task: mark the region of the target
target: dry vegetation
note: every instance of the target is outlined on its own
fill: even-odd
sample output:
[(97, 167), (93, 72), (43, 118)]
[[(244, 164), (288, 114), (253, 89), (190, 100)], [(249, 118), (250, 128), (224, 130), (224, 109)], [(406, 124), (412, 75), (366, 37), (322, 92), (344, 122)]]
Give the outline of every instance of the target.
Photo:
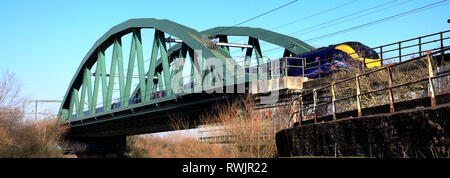
[(48, 158), (63, 157), (62, 152), (57, 148), (61, 143), (62, 136), (66, 129), (65, 127), (58, 125), (56, 120), (52, 120), (29, 123), (24, 123), (5, 121), (6, 120), (3, 116), (4, 112), (0, 118), (0, 157), (7, 158)]
[[(386, 90), (374, 92), (388, 87), (388, 74), (386, 69), (384, 70), (379, 71), (366, 75), (360, 75), (359, 82), (361, 93), (376, 92), (369, 94), (360, 96), (361, 104), (363, 108), (377, 106), (389, 103), (388, 91)], [(428, 77), (428, 72), (426, 59), (422, 58), (423, 59), (413, 61), (400, 65), (394, 66), (391, 68), (392, 78), (392, 85), (394, 86), (419, 80)], [(393, 89), (393, 93), (395, 102), (405, 101), (422, 97), (427, 96), (427, 82), (422, 82)], [(362, 74), (369, 71), (368, 69), (363, 69), (359, 63), (349, 63), (348, 67), (339, 69), (339, 70), (333, 73), (332, 78), (335, 81), (339, 81), (347, 78), (354, 77), (358, 74)], [(350, 80), (345, 82), (336, 84), (335, 86), (336, 98), (344, 98), (356, 95), (356, 87), (355, 80)], [(337, 109), (339, 112), (356, 109), (356, 99), (340, 101), (337, 105)], [(374, 67), (369, 70), (376, 70), (380, 67)], [(327, 93), (331, 93), (331, 91), (327, 91)]]
[(128, 151), (126, 154), (127, 157), (136, 158), (220, 158), (227, 157), (226, 150), (219, 145), (214, 145), (205, 143), (201, 143), (196, 139), (191, 137), (187, 137), (179, 139), (174, 136), (165, 137), (151, 136), (133, 136), (127, 138), (127, 147)]
[[(216, 144), (202, 143), (192, 137), (173, 136), (165, 138), (148, 136), (133, 136), (128, 139), (128, 151), (127, 155), (130, 157), (176, 157), (181, 158), (185, 157), (204, 158), (220, 157), (223, 158), (264, 158), (276, 156), (275, 133), (288, 125), (286, 118), (289, 118), (286, 108), (281, 108), (276, 113), (272, 113), (270, 118), (265, 120), (256, 120), (252, 117), (255, 112), (252, 107), (253, 99), (248, 97), (225, 104), (219, 105), (212, 111), (204, 114), (201, 118), (201, 124), (221, 128), (219, 133), (231, 141), (227, 144)], [(399, 66), (392, 67), (392, 79), (393, 85), (397, 85), (415, 81), (427, 77), (428, 72), (425, 59), (410, 62)], [(361, 93), (371, 92), (388, 87), (387, 74), (387, 70), (383, 70), (364, 76), (360, 76), (360, 83)], [(394, 98), (396, 102), (427, 96), (427, 81), (394, 89), (393, 88)], [(360, 96), (361, 102), (363, 108), (381, 105), (389, 103), (387, 91), (385, 90), (380, 92)], [(333, 73), (332, 80), (337, 81), (367, 72), (368, 69), (361, 68), (361, 63), (356, 62)], [(356, 89), (355, 80), (350, 80), (335, 86), (337, 98), (344, 98), (350, 96), (356, 95)], [(184, 118), (178, 115), (172, 117), (174, 131), (189, 128), (188, 118)], [(341, 112), (356, 109), (356, 102), (353, 100), (345, 100), (337, 104), (337, 111)], [(372, 68), (369, 70), (375, 70), (378, 68)], [(331, 91), (327, 91), (324, 93), (331, 93)]]
[[(201, 121), (203, 125), (214, 126), (220, 129), (220, 135), (227, 137), (230, 141), (225, 144), (215, 144), (199, 142), (196, 138), (179, 135), (174, 135), (165, 138), (150, 136), (137, 136), (129, 137), (127, 141), (128, 147), (127, 157), (154, 157), (177, 158), (183, 158), (187, 157), (192, 158), (267, 158), (276, 156), (275, 133), (279, 130), (286, 128), (285, 122), (279, 122), (285, 120), (281, 118), (287, 118), (286, 112), (279, 111), (273, 114), (270, 118), (263, 120), (256, 120), (252, 117), (254, 112), (252, 108), (253, 99), (246, 97), (228, 103), (216, 106), (213, 112), (208, 112), (201, 116)], [(174, 129), (185, 129), (189, 125), (188, 119), (180, 116), (173, 116), (172, 121)]]
[(61, 143), (63, 136), (67, 129), (66, 127), (58, 123), (57, 119), (35, 122), (23, 122), (24, 116), (22, 109), (23, 100), (18, 98), (20, 89), (16, 77), (12, 74), (5, 72), (0, 80), (0, 158), (38, 158), (59, 157), (63, 157), (62, 152), (57, 148)]

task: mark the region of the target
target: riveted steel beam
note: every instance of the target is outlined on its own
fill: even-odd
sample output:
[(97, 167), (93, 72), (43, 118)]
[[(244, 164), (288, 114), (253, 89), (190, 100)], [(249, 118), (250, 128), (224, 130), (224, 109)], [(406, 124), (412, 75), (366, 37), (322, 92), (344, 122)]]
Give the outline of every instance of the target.
[[(143, 98), (144, 102), (148, 101), (151, 99), (151, 95), (155, 90), (155, 84), (153, 83), (153, 79), (155, 75), (156, 64), (157, 56), (158, 58), (159, 39), (156, 33), (155, 33), (154, 37), (152, 50), (150, 62), (149, 71), (147, 74), (149, 80), (151, 81), (147, 81), (146, 86), (146, 87), (141, 87), (141, 98)], [(142, 82), (140, 85), (144, 86)], [(146, 90), (147, 87), (147, 91)]]
[(98, 62), (97, 63), (95, 75), (94, 82), (94, 87), (92, 101), (91, 105), (91, 109), (94, 110), (94, 112), (90, 112), (92, 113), (95, 113), (95, 108), (96, 109), (98, 95), (100, 80), (101, 80), (100, 76), (102, 73), (102, 66), (104, 59), (104, 51), (99, 50), (97, 57)]
[(155, 32), (158, 38), (159, 47), (162, 60), (163, 67), (164, 83), (165, 88), (167, 96), (171, 96), (172, 92), (171, 83), (171, 76), (169, 66), (169, 61), (167, 51), (166, 43), (164, 35), (164, 33), (158, 30), (155, 31), (157, 32)]
[[(221, 42), (212, 42), (213, 44), (221, 47), (229, 52), (229, 47), (246, 48), (253, 48), (253, 46), (251, 45), (246, 44), (230, 43), (227, 42), (226, 36), (222, 35), (219, 36), (223, 38), (219, 38), (220, 41), (221, 39)], [(166, 37), (166, 41), (169, 42), (182, 43), (183, 41), (179, 39), (167, 38)], [(224, 40), (224, 42), (222, 42), (222, 40)], [(223, 39), (224, 37), (226, 39)]]

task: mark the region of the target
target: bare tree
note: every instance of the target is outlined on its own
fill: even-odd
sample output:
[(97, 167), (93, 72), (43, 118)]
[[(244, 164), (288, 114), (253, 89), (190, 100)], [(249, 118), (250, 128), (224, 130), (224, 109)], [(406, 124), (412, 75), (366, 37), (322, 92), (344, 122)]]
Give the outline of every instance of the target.
[(4, 71), (2, 75), (0, 81), (0, 109), (6, 109), (4, 108), (14, 109), (18, 109), (18, 108), (23, 102), (23, 100), (19, 98), (19, 94), (21, 86), (21, 85), (17, 79), (15, 74)]
[(64, 136), (68, 128), (67, 125), (60, 124), (56, 118), (47, 120), (43, 120), (36, 122), (21, 122), (24, 116), (22, 110), (23, 99), (19, 97), (20, 85), (15, 75), (8, 72), (3, 72), (3, 74), (0, 78), (0, 158), (14, 158), (55, 157), (62, 157), (62, 150), (58, 149), (58, 146), (61, 146)]

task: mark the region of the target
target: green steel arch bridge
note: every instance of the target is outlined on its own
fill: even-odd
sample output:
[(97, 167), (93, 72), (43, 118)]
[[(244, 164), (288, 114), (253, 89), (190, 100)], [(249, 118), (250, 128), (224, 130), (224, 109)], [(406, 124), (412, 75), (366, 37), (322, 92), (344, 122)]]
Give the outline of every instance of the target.
[[(261, 67), (268, 60), (263, 58), (260, 42), (264, 41), (283, 48), (285, 57), (312, 51), (313, 47), (295, 38), (259, 28), (241, 27), (219, 27), (200, 32), (172, 21), (149, 18), (128, 20), (112, 28), (97, 40), (81, 62), (68, 87), (59, 111), (59, 115), (62, 121), (69, 124), (71, 129), (67, 136), (71, 140), (87, 143), (106, 143), (101, 145), (124, 143), (125, 136), (139, 134), (159, 132), (173, 130), (169, 125), (169, 116), (173, 113), (182, 113), (195, 121), (200, 112), (207, 110), (215, 103), (226, 100), (236, 94), (240, 90), (248, 93), (251, 82), (260, 79), (270, 80), (277, 76), (267, 72), (269, 66)], [(245, 51), (245, 57), (240, 61), (231, 57), (230, 48), (238, 48)], [(267, 69), (265, 74), (257, 72), (256, 77), (252, 77), (245, 69), (249, 70), (250, 65)], [(141, 31), (145, 29), (153, 29), (153, 39), (143, 39)], [(248, 43), (240, 44), (229, 42), (230, 37), (248, 38)], [(125, 57), (122, 45), (130, 45), (129, 58)], [(131, 44), (122, 44), (123, 38), (127, 35), (131, 36)], [(208, 59), (214, 59), (219, 66), (208, 66)], [(142, 43), (152, 43), (152, 49), (144, 49)], [(144, 53), (150, 54), (149, 64), (145, 64)], [(212, 91), (224, 90), (228, 92), (207, 92)], [(183, 67), (190, 63), (190, 69)], [(183, 75), (183, 71), (189, 71), (187, 75)], [(124, 62), (128, 62), (128, 66), (124, 66)], [(172, 82), (177, 77), (178, 81)]]
[[(379, 54), (382, 65), (380, 69), (371, 70), (352, 78), (334, 82), (327, 78), (311, 79), (298, 76), (288, 76), (287, 61), (281, 66), (279, 61), (274, 62), (263, 56), (265, 52), (275, 49), (284, 49), (282, 57), (292, 57), (315, 49), (298, 39), (260, 28), (240, 27), (217, 27), (200, 32), (172, 21), (149, 18), (128, 20), (112, 28), (97, 41), (82, 60), (66, 92), (59, 111), (59, 119), (70, 126), (70, 130), (66, 137), (69, 142), (75, 143), (79, 142), (88, 146), (86, 154), (121, 154), (125, 150), (126, 136), (140, 134), (171, 131), (171, 119), (177, 119), (177, 114), (189, 119), (190, 128), (196, 128), (200, 123), (199, 116), (206, 111), (213, 112), (214, 105), (247, 94), (256, 95), (259, 99), (255, 109), (261, 111), (276, 104), (269, 101), (288, 104), (290, 112), (294, 110), (289, 119), (300, 124), (327, 118), (337, 119), (343, 114), (336, 110), (336, 101), (346, 99), (335, 97), (335, 92), (321, 96), (317, 93), (327, 93), (324, 89), (331, 87), (331, 92), (337, 83), (356, 80), (358, 89), (360, 77), (379, 71), (387, 70), (390, 76), (392, 67), (427, 58), (428, 76), (418, 82), (429, 81), (429, 87), (437, 81), (439, 92), (449, 90), (439, 84), (446, 82), (441, 78), (448, 77), (448, 35), (450, 31), (446, 31), (372, 48)], [(390, 112), (403, 109), (401, 103), (395, 103), (392, 88), (416, 83), (399, 84), (389, 81), (388, 86), (390, 102), (385, 108), (390, 108)], [(370, 114), (370, 108), (363, 108), (359, 96), (366, 94), (356, 90), (356, 99), (357, 110), (343, 112), (360, 116)], [(435, 98), (433, 86), (428, 88), (432, 106), (448, 100), (448, 94), (438, 94)], [(233, 58), (232, 48), (241, 49), (244, 56)], [(263, 50), (262, 41), (278, 47), (268, 50)], [(143, 31), (149, 30), (153, 38), (143, 38)], [(128, 39), (130, 50), (124, 50), (122, 43)], [(245, 39), (246, 43), (232, 43), (236, 38)], [(144, 48), (142, 43), (151, 44), (151, 48)], [(413, 100), (403, 103), (410, 107)], [(436, 48), (428, 48), (432, 42), (434, 46), (441, 46)], [(269, 104), (265, 103), (261, 98), (267, 98)], [(144, 61), (144, 54), (151, 56)], [(266, 97), (273, 94), (278, 98)], [(124, 58), (124, 52), (130, 56)], [(428, 56), (423, 54), (429, 50)]]

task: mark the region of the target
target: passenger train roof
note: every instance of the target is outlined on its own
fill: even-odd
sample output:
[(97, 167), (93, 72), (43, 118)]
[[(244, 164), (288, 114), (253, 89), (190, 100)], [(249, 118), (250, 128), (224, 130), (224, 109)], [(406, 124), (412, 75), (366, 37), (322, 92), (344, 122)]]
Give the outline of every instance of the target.
[(331, 49), (335, 49), (336, 46), (343, 44), (349, 45), (351, 47), (355, 49), (356, 48), (371, 49), (365, 45), (362, 44), (362, 43), (354, 41), (349, 41), (351, 42), (346, 42), (338, 44), (329, 45), (328, 47), (323, 47), (316, 49), (315, 50), (300, 54), (295, 56), (296, 57), (303, 57), (312, 55), (319, 54), (326, 51)]

